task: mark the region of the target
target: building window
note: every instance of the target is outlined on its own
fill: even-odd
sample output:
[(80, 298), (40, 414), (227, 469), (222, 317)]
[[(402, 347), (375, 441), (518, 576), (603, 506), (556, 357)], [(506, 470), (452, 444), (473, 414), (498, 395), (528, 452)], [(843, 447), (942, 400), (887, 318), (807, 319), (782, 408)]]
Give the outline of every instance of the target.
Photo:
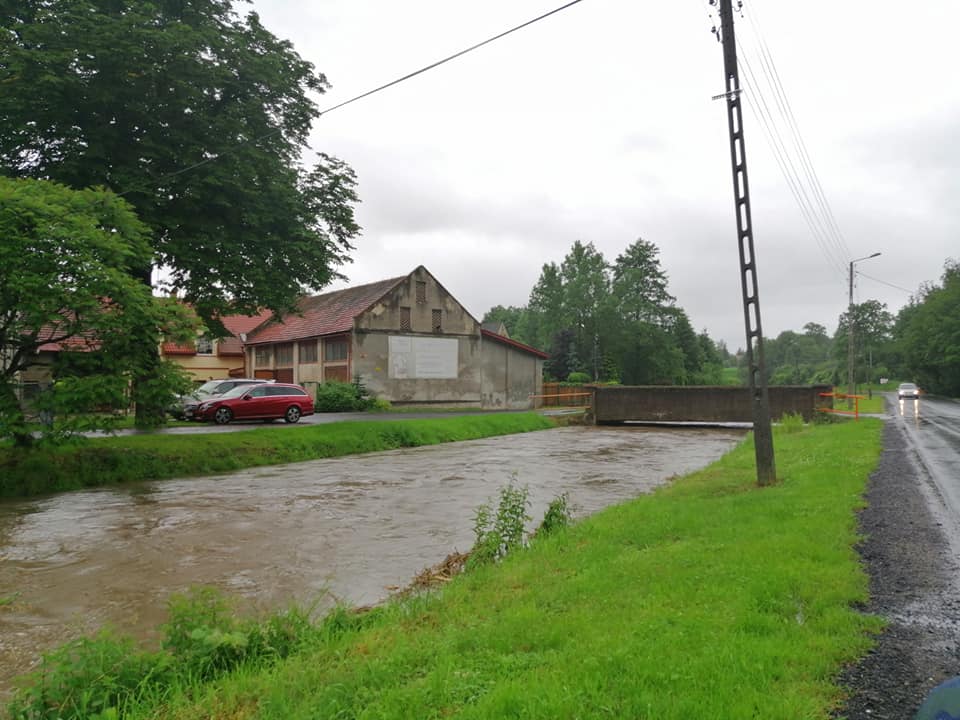
[(293, 364), (293, 343), (284, 343), (276, 346), (276, 367), (291, 367)]
[(214, 344), (212, 339), (201, 335), (196, 342), (196, 353), (199, 355), (213, 355), (214, 351)]
[(411, 331), (411, 309), (408, 307), (400, 307), (400, 331)]
[(324, 342), (324, 360), (327, 362), (333, 362), (346, 360), (348, 356), (348, 343), (346, 339), (340, 338), (335, 339), (329, 339)]
[(426, 282), (422, 281), (416, 281), (416, 300), (417, 304), (426, 304)]
[(433, 332), (442, 332), (442, 310), (438, 309), (432, 309), (432, 326)]
[(299, 360), (300, 364), (315, 363), (318, 361), (317, 341), (310, 341), (308, 342), (301, 342), (299, 345)]
[(269, 367), (272, 363), (272, 354), (270, 346), (257, 346), (255, 349), (255, 362), (257, 367)]

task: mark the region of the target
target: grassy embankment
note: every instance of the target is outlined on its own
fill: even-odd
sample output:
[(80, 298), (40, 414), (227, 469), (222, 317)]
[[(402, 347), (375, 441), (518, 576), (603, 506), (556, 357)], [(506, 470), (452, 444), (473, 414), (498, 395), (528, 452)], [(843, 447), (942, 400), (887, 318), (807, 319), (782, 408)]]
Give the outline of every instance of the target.
[(211, 683), (197, 682), (188, 672), (165, 688), (140, 687), (137, 700), (122, 705), (124, 718), (184, 718), (492, 718), (756, 718), (788, 720), (830, 718), (842, 695), (835, 682), (840, 669), (865, 652), (881, 622), (854, 610), (867, 596), (867, 579), (857, 560), (855, 511), (862, 506), (862, 491), (880, 453), (880, 421), (869, 420), (803, 428), (790, 423), (775, 430), (779, 484), (761, 489), (755, 486), (753, 445), (745, 443), (713, 465), (646, 496), (609, 509), (534, 543), (498, 565), (474, 568), (433, 594), (393, 602), (366, 614), (337, 613), (304, 634), (299, 649), (283, 661), (245, 663)]
[(424, 420), (346, 422), (290, 428), (257, 428), (250, 431), (187, 435), (142, 435), (89, 439), (58, 447), (46, 447), (19, 452), (11, 447), (0, 448), (0, 497), (19, 497), (126, 482), (202, 475), (259, 466), (480, 438), (555, 427), (550, 420), (533, 413), (518, 414), (492, 414)]

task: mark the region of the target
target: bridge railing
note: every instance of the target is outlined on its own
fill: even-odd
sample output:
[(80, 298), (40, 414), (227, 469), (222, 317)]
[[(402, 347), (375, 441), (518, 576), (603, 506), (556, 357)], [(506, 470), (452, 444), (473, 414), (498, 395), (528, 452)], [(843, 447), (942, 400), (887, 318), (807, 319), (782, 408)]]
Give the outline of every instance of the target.
[(593, 391), (586, 391), (582, 388), (573, 387), (569, 388), (560, 388), (556, 391), (542, 394), (532, 394), (529, 396), (535, 407), (558, 407), (569, 406), (590, 408), (593, 395)]
[(816, 411), (827, 413), (846, 415), (853, 415), (855, 420), (859, 420), (859, 400), (867, 396), (833, 392), (827, 393), (819, 393), (819, 397), (826, 397), (843, 400), (853, 399), (853, 410), (848, 410), (838, 409), (834, 407), (818, 407)]

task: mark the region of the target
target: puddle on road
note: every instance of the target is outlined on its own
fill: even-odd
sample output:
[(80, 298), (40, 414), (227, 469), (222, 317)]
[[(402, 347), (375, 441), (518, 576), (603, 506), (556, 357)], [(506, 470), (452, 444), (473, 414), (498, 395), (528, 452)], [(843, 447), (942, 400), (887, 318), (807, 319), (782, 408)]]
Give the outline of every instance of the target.
[(386, 587), (402, 584), (455, 549), (463, 551), (471, 547), (473, 511), (513, 478), (530, 489), (531, 515), (539, 521), (551, 498), (568, 491), (575, 515), (581, 517), (654, 488), (673, 477), (707, 465), (733, 447), (745, 434), (736, 430), (573, 427), (481, 440), (250, 470), (223, 476), (165, 481), (66, 494), (44, 499), (0, 503), (0, 600), (15, 595), (15, 602), (0, 606), (0, 694), (47, 649), (108, 624), (124, 633), (150, 639), (164, 619), (167, 597), (199, 583), (218, 586), (263, 610), (298, 602), (370, 604), (386, 596)]

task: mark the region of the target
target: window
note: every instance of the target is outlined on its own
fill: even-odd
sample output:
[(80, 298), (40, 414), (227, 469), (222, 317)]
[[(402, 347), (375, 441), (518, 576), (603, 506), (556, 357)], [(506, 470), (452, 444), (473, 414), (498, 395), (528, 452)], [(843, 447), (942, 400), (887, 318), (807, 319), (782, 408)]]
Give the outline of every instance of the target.
[(411, 309), (408, 307), (400, 307), (400, 331), (411, 331)]
[(257, 346), (255, 350), (255, 362), (258, 367), (267, 367), (271, 365), (272, 361), (272, 348), (269, 346)]
[(317, 341), (310, 341), (308, 342), (301, 342), (299, 345), (299, 361), (301, 364), (312, 363), (316, 363), (318, 360)]
[(267, 395), (272, 396), (303, 396), (307, 394), (304, 391), (298, 388), (267, 386)]
[(334, 339), (329, 339), (324, 342), (324, 360), (327, 362), (332, 362), (346, 360), (348, 356), (348, 344), (346, 339), (342, 338), (336, 338)]
[(416, 281), (416, 300), (417, 304), (426, 304), (426, 282), (422, 281)]
[(267, 391), (267, 385), (258, 385), (251, 388), (248, 393), (242, 393), (245, 394), (249, 394), (250, 397), (264, 397), (268, 394)]
[(293, 343), (284, 343), (276, 346), (276, 365), (279, 367), (290, 367), (293, 363)]
[(196, 342), (196, 353), (199, 355), (212, 355), (214, 351), (214, 344), (212, 339), (201, 335)]
[(438, 309), (432, 309), (432, 328), (434, 332), (438, 332), (442, 331), (442, 310)]

